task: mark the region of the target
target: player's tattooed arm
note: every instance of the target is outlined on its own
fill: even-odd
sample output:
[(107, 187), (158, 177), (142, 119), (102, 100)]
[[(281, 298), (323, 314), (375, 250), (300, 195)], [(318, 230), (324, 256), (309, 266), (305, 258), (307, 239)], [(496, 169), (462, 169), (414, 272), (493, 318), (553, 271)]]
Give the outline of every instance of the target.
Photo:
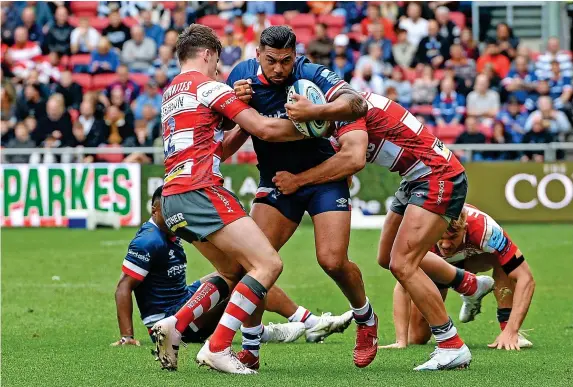
[(115, 298), (120, 335), (122, 339), (111, 345), (124, 345), (126, 344), (139, 345), (139, 342), (133, 338), (134, 334), (132, 317), (133, 311), (132, 291), (142, 282), (123, 273), (118, 283), (115, 294)]
[(242, 128), (246, 131), (262, 140), (270, 142), (281, 142), (301, 140), (305, 138), (295, 127), (293, 123), (288, 119), (272, 118), (261, 116), (256, 110), (251, 108), (242, 111), (235, 116), (233, 120)]
[(304, 97), (295, 95), (293, 98), (296, 103), (286, 104), (285, 107), (290, 118), (295, 121), (300, 122), (305, 122), (317, 120), (334, 121), (353, 121), (365, 116), (368, 110), (367, 104), (363, 97), (349, 86), (344, 84), (333, 96), (330, 102), (322, 105), (314, 104)]

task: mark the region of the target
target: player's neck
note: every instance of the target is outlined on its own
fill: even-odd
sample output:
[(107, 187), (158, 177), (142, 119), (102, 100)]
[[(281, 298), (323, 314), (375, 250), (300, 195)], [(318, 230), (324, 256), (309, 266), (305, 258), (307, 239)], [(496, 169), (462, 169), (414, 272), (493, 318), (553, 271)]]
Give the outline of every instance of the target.
[(181, 74), (193, 71), (199, 72), (204, 75), (208, 75), (208, 68), (207, 64), (202, 61), (189, 60), (182, 64), (181, 67)]

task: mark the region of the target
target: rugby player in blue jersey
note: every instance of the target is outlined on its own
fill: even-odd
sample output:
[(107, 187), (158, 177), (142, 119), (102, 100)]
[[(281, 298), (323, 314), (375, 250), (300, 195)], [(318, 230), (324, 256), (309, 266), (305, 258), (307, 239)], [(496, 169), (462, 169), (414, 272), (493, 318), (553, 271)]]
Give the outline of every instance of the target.
[[(375, 359), (377, 347), (377, 319), (366, 295), (360, 270), (356, 264), (349, 260), (347, 254), (350, 232), (350, 194), (346, 178), (337, 181), (305, 187), (291, 195), (281, 195), (272, 180), (277, 172), (284, 171), (296, 174), (317, 166), (335, 154), (331, 143), (323, 137), (283, 143), (266, 141), (253, 135), (252, 139), (259, 165), (260, 181), (253, 207), (250, 215), (268, 238), (275, 249), (279, 250), (290, 238), (298, 227), (305, 211), (311, 216), (314, 226), (317, 260), (325, 272), (337, 283), (352, 307), (354, 320), (358, 323), (354, 360), (356, 366), (365, 367)], [(318, 119), (329, 121), (352, 121), (364, 116), (368, 112), (365, 100), (344, 81), (324, 66), (313, 64), (305, 57), (295, 57), (296, 36), (288, 26), (272, 26), (262, 31), (256, 59), (245, 60), (234, 67), (226, 82), (234, 88), (238, 98), (248, 103), (262, 115), (269, 117), (287, 118), (285, 107), (289, 87), (298, 79), (306, 79), (315, 83), (324, 92), (327, 103), (312, 110), (320, 112)], [(258, 336), (262, 329), (260, 317), (263, 308), (259, 308), (243, 330), (244, 348), (257, 348), (256, 340), (246, 339)], [(244, 350), (237, 355), (246, 366), (258, 365), (257, 352)], [(309, 100), (303, 99), (292, 106), (294, 111), (308, 109)]]
[[(188, 286), (186, 282), (186, 256), (179, 238), (168, 231), (161, 212), (161, 201), (162, 187), (158, 187), (152, 198), (152, 215), (150, 220), (144, 223), (130, 244), (122, 266), (122, 273), (115, 295), (118, 321), (121, 339), (113, 343), (114, 346), (127, 345), (141, 345), (134, 337), (132, 314), (133, 314), (132, 293), (134, 293), (143, 324), (149, 329), (159, 320), (175, 314), (197, 291), (203, 282), (223, 281), (222, 276), (228, 280), (235, 275), (231, 273), (214, 273), (194, 282)], [(305, 310), (298, 321), (284, 324), (272, 324), (264, 328), (261, 337), (262, 342), (291, 342), (302, 336), (309, 325), (306, 321), (315, 317), (307, 310), (295, 304), (281, 289), (274, 287), (268, 294), (271, 310), (293, 321), (292, 309), (299, 311)], [(182, 335), (182, 342), (202, 343), (212, 334), (223, 313), (228, 294), (221, 294), (220, 300), (213, 300), (217, 305), (190, 324)], [(343, 328), (347, 327), (351, 319), (347, 312), (345, 317), (335, 316), (347, 322)]]

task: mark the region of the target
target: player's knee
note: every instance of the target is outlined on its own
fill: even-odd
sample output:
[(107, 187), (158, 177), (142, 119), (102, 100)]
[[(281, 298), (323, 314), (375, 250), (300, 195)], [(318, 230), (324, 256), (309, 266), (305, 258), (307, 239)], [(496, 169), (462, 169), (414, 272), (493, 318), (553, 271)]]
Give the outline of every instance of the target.
[(411, 332), (409, 332), (409, 344), (416, 345), (423, 345), (429, 342), (429, 341), (431, 337), (431, 333), (426, 331), (415, 330), (411, 330)]
[(399, 261), (392, 259), (389, 265), (389, 269), (395, 278), (400, 281), (404, 281), (409, 279), (414, 273), (416, 269), (413, 265), (403, 261)]
[(380, 252), (378, 254), (377, 260), (379, 265), (385, 269), (389, 269), (390, 267), (390, 258), (389, 254)]
[(345, 263), (349, 260), (345, 257), (332, 251), (330, 251), (326, 253), (319, 254), (318, 259), (319, 264), (326, 274), (327, 273), (330, 277), (335, 277), (344, 271)]
[(265, 264), (265, 267), (271, 276), (275, 278), (275, 279), (279, 277), (283, 270), (283, 263), (279, 255), (275, 252), (273, 256), (269, 258), (268, 263)]

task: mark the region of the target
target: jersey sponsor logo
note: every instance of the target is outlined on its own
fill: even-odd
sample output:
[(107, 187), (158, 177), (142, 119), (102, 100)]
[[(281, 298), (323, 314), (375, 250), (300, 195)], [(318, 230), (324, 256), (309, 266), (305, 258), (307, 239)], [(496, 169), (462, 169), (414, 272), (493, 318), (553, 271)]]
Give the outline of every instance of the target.
[(182, 213), (178, 213), (176, 214), (171, 216), (166, 219), (165, 220), (166, 224), (170, 229), (170, 230), (174, 232), (175, 231), (179, 228), (183, 227), (187, 225), (187, 223)]
[(507, 239), (504, 235), (503, 231), (499, 228), (498, 227), (494, 227), (493, 229), (492, 227), (492, 232), (490, 237), (487, 243), (487, 246), (499, 252), (503, 251), (507, 244)]
[(335, 84), (341, 81), (340, 77), (335, 73), (327, 69), (325, 69), (321, 72), (320, 76), (321, 76), (326, 79), (329, 83), (334, 84)]
[(274, 118), (288, 118), (286, 111), (283, 111), (277, 110), (276, 113), (265, 114), (261, 113), (260, 114), (265, 117)]
[(149, 253), (143, 254), (140, 253), (131, 249), (128, 249), (127, 255), (145, 262), (149, 262), (150, 260), (150, 255)]
[(180, 273), (185, 273), (186, 269), (186, 264), (179, 264), (181, 265), (176, 265), (172, 266), (167, 270), (167, 274), (169, 277), (173, 277), (182, 274)]
[(451, 157), (451, 152), (440, 139), (436, 139), (435, 145), (433, 146), (433, 150), (439, 155), (443, 157), (447, 160), (449, 161)]
[(221, 96), (226, 93), (233, 91), (229, 86), (223, 83), (212, 81), (199, 85), (197, 92), (201, 103), (209, 107)]
[(225, 84), (220, 83), (215, 86), (201, 92), (202, 97), (207, 98), (213, 93), (218, 91), (226, 86)]
[(220, 109), (223, 110), (234, 102), (238, 99), (236, 95), (233, 95), (220, 105)]

